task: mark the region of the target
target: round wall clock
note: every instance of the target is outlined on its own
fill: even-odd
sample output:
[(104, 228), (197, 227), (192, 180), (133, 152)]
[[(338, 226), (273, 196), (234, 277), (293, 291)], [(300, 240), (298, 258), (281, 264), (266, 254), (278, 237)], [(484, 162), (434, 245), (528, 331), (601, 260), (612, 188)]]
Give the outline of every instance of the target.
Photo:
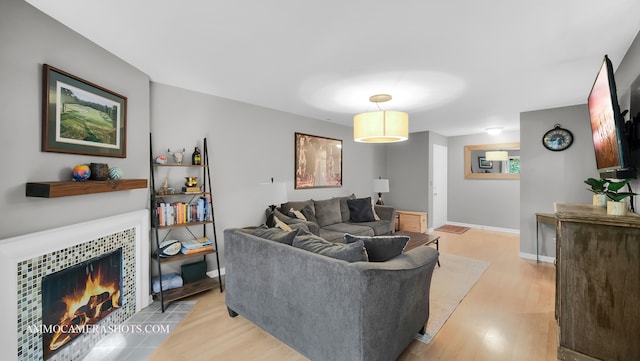
[(561, 151), (566, 149), (572, 144), (573, 140), (573, 135), (568, 129), (561, 128), (559, 124), (556, 124), (554, 128), (548, 131), (543, 135), (542, 140), (544, 147), (552, 151)]

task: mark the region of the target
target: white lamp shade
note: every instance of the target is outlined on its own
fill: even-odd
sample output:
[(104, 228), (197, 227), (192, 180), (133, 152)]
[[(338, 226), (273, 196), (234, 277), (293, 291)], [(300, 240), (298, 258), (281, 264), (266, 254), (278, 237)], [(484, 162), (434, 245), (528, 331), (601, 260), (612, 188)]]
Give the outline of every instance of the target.
[(489, 161), (505, 161), (509, 159), (509, 156), (508, 151), (487, 151), (485, 154), (485, 159)]
[(389, 143), (403, 141), (408, 139), (408, 113), (397, 111), (375, 111), (358, 114), (354, 118), (354, 139), (356, 142), (373, 143)]
[(389, 183), (388, 179), (374, 179), (373, 182), (373, 189), (375, 193), (384, 193), (389, 192)]
[(280, 206), (280, 204), (288, 202), (286, 184), (282, 182), (274, 182), (272, 183), (261, 183), (260, 186), (264, 204), (267, 205), (273, 205)]

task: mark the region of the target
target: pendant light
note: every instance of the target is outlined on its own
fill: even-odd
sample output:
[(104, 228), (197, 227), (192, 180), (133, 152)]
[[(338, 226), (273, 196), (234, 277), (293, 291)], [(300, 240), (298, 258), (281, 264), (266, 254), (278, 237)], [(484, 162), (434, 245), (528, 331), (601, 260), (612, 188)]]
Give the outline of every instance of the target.
[(408, 115), (406, 112), (381, 110), (378, 103), (386, 102), (392, 99), (391, 95), (385, 94), (379, 94), (370, 96), (369, 101), (375, 103), (379, 111), (365, 112), (354, 116), (354, 141), (366, 143), (390, 143), (404, 141), (408, 139)]

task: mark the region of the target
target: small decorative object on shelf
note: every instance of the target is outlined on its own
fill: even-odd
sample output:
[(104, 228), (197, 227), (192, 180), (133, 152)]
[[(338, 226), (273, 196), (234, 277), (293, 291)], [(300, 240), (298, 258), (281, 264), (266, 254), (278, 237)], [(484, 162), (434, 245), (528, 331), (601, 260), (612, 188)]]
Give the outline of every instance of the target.
[(196, 146), (194, 151), (192, 155), (192, 165), (201, 165), (201, 154), (199, 148)]
[(91, 171), (88, 165), (84, 164), (85, 165), (76, 165), (73, 169), (73, 179), (77, 181), (84, 181), (90, 178)]
[(123, 174), (123, 172), (121, 168), (117, 167), (111, 167), (113, 168), (109, 168), (108, 175), (110, 180), (118, 180), (122, 178)]
[(165, 177), (159, 190), (158, 189), (158, 194), (162, 195), (169, 194), (169, 190), (168, 177)]
[(180, 149), (173, 151), (172, 152), (169, 148), (168, 151), (171, 155), (173, 155), (175, 163), (179, 165), (182, 165), (183, 157), (185, 150), (183, 147), (180, 151)]
[(184, 183), (186, 187), (196, 187), (198, 183), (197, 179), (199, 178), (196, 176), (188, 176), (190, 177), (185, 177), (185, 183)]
[(167, 257), (174, 256), (180, 253), (182, 249), (182, 243), (177, 240), (172, 239), (170, 240), (165, 240), (161, 242), (157, 251), (160, 257)]
[(163, 155), (158, 155), (160, 156), (156, 156), (154, 161), (155, 161), (156, 164), (166, 164), (167, 162), (167, 157)]
[(108, 164), (104, 163), (90, 163), (89, 167), (91, 171), (91, 173), (89, 179), (103, 181), (108, 179), (109, 177), (109, 169)]

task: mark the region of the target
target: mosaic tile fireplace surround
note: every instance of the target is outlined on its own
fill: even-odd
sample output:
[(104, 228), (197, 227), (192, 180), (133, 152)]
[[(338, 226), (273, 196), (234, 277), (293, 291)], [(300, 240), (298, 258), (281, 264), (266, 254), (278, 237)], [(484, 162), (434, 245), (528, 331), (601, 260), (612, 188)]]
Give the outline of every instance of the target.
[(152, 302), (149, 294), (149, 241), (149, 216), (147, 210), (142, 210), (125, 214), (12, 238), (0, 241), (0, 278), (7, 294), (0, 298), (0, 316), (4, 322), (0, 323), (0, 333), (5, 336), (0, 339), (0, 347), (3, 351), (3, 359), (26, 361), (43, 360), (43, 348), (42, 333), (36, 330), (42, 323), (42, 278), (46, 276), (118, 249), (122, 249), (122, 305), (99, 322), (100, 328), (95, 328), (96, 332), (82, 334), (52, 356), (49, 360), (77, 360), (90, 351), (108, 332), (99, 331), (115, 327)]

